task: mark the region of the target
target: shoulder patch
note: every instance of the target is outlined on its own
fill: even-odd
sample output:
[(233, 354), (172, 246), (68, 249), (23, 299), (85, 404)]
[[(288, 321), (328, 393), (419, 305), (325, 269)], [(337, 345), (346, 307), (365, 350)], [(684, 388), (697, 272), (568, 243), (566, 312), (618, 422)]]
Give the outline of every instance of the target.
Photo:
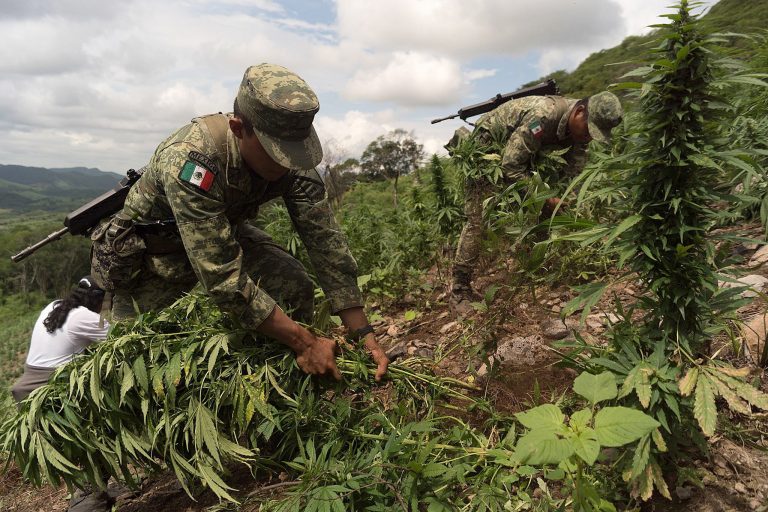
[(186, 161), (179, 174), (179, 179), (196, 186), (206, 192), (209, 191), (213, 183), (215, 176), (214, 172), (191, 159)]
[(207, 169), (215, 174), (218, 174), (219, 170), (216, 160), (206, 155), (196, 151), (192, 151), (188, 153), (188, 158), (192, 161)]
[(536, 119), (529, 123), (528, 127), (530, 131), (534, 138), (538, 139), (542, 137), (544, 131), (541, 123), (539, 119)]
[(325, 198), (325, 185), (318, 173), (315, 171), (313, 176), (304, 175), (300, 174), (295, 176), (293, 185), (292, 196), (295, 201), (315, 204), (321, 201)]

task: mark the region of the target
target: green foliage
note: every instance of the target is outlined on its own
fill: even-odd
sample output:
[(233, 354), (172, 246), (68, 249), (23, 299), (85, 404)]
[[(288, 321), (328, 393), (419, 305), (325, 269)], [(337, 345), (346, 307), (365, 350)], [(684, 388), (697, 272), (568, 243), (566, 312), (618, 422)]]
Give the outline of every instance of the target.
[(521, 424), (529, 430), (518, 440), (516, 453), (522, 463), (535, 465), (556, 464), (567, 476), (566, 483), (573, 498), (574, 511), (615, 510), (612, 504), (599, 495), (596, 488), (584, 475), (584, 468), (592, 466), (596, 463), (602, 447), (621, 447), (645, 438), (660, 426), (658, 422), (644, 413), (632, 408), (607, 406), (596, 410), (597, 403), (616, 398), (618, 392), (613, 373), (604, 372), (598, 375), (583, 373), (574, 381), (574, 391), (588, 400), (592, 406), (572, 413), (568, 422), (560, 409), (552, 404), (545, 404), (516, 415)]
[[(722, 135), (723, 116), (735, 113), (718, 95), (733, 83), (763, 85), (758, 77), (716, 57), (721, 39), (701, 33), (701, 24), (691, 13), (687, 0), (682, 0), (666, 25), (658, 25), (652, 63), (625, 75), (645, 78), (643, 83), (623, 83), (622, 88), (635, 90), (640, 112), (630, 123), (620, 155), (603, 157), (601, 162), (580, 178), (582, 200), (589, 194), (583, 186), (599, 188), (593, 195), (608, 199), (602, 211), (611, 221), (562, 238), (589, 244), (602, 240), (604, 249), (614, 251), (629, 270), (620, 279), (639, 279), (645, 288), (636, 307), (625, 312), (617, 300), (618, 321), (608, 332), (610, 343), (606, 349), (589, 347), (580, 340), (573, 344), (579, 366), (593, 373), (611, 372), (619, 382), (618, 401), (657, 420), (661, 428), (643, 435), (630, 460), (624, 459), (624, 477), (630, 484), (632, 495), (648, 500), (655, 489), (668, 498), (669, 492), (660, 469), (669, 446), (699, 442), (715, 433), (717, 418), (715, 396), (722, 396), (731, 409), (746, 415), (768, 404), (765, 395), (733, 376), (740, 372), (728, 367), (718, 370), (714, 363), (700, 364), (711, 336), (724, 329), (723, 322), (744, 302), (738, 298), (739, 289), (718, 289), (719, 263), (711, 231), (734, 217), (727, 209), (734, 178), (749, 181), (757, 173), (750, 156)], [(592, 283), (582, 289), (583, 295), (564, 308), (568, 313), (585, 306), (583, 318), (605, 290), (606, 283)], [(612, 209), (623, 214), (605, 214)]]
[(396, 179), (413, 171), (423, 158), (423, 147), (415, 141), (411, 135), (401, 129), (397, 129), (372, 141), (364, 151), (360, 159), (361, 174), (373, 180)]
[[(495, 413), (484, 431), (436, 411), (456, 407), (443, 399), (474, 409), (479, 404), (461, 392), (462, 382), (435, 377), (415, 358), (390, 367), (390, 384), (385, 388), (372, 387), (373, 367), (363, 354), (347, 351), (338, 363), (346, 382), (338, 384), (322, 383), (301, 373), (288, 351), (265, 340), (255, 340), (225, 317), (206, 299), (191, 294), (160, 313), (142, 315), (132, 323), (116, 324), (107, 340), (57, 371), (50, 383), (34, 391), (17, 412), (0, 426), (0, 450), (11, 455), (25, 477), (35, 484), (64, 481), (67, 485), (104, 484), (108, 475), (135, 486), (141, 473), (169, 467), (190, 495), (197, 492), (198, 481), (223, 500), (235, 501), (235, 490), (225, 481), (233, 462), (267, 474), (287, 473), (294, 482), (283, 497), (262, 504), (265, 510), (422, 510), (498, 511), (533, 505), (532, 489), (538, 486), (554, 507), (565, 506), (566, 499), (553, 499), (546, 491), (546, 480), (570, 482), (583, 494), (583, 502), (614, 510), (598, 493), (599, 486), (590, 472), (601, 435), (612, 445), (631, 443), (652, 424), (637, 414), (616, 416), (609, 408), (574, 413), (566, 426), (563, 414), (552, 404), (520, 414), (519, 418), (531, 431), (517, 442), (514, 420)], [(562, 432), (574, 446), (573, 455), (587, 461), (578, 470), (566, 462), (557, 471), (541, 466), (548, 463), (528, 443), (532, 436), (553, 437)]]

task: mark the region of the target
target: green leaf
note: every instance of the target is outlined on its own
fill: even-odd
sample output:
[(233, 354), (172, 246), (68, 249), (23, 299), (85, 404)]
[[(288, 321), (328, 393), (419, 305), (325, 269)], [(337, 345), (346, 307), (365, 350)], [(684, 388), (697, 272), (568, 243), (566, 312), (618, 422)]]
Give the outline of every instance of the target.
[(563, 429), (565, 417), (558, 407), (552, 404), (545, 404), (515, 415), (522, 425), (532, 430), (557, 431)]
[(597, 459), (600, 451), (600, 445), (596, 431), (590, 428), (586, 428), (571, 439), (570, 439), (576, 455), (589, 465), (593, 465)]
[(681, 378), (679, 382), (679, 386), (680, 392), (682, 396), (687, 396), (691, 394), (694, 390), (696, 386), (699, 372), (699, 368), (695, 366), (690, 368), (683, 378)]
[(443, 475), (447, 473), (448, 469), (445, 465), (438, 463), (428, 463), (422, 470), (422, 475), (427, 478), (432, 478), (438, 476)]
[(120, 405), (122, 406), (125, 396), (132, 388), (134, 384), (134, 374), (128, 366), (129, 365), (125, 365), (123, 377), (121, 385), (120, 394)]
[(417, 315), (416, 311), (412, 310), (409, 310), (405, 312), (404, 316), (404, 320), (407, 321), (411, 321), (415, 319)]
[(717, 414), (714, 392), (709, 377), (703, 373), (698, 376), (695, 393), (694, 406), (694, 416), (698, 422), (704, 434), (708, 437), (714, 435), (716, 426)]
[(133, 372), (136, 380), (143, 391), (148, 392), (149, 390), (149, 382), (146, 367), (143, 356), (139, 355), (135, 360), (133, 364)]
[(559, 438), (552, 432), (546, 433), (532, 432), (520, 438), (517, 447), (516, 454), (524, 464), (538, 465), (549, 464), (558, 464), (573, 455), (574, 451), (574, 447), (571, 441), (567, 439)]
[(618, 447), (630, 443), (651, 432), (660, 425), (657, 421), (641, 411), (625, 407), (608, 407), (599, 411), (595, 416), (594, 427), (601, 446), (612, 447)]
[(615, 375), (611, 372), (607, 371), (596, 375), (584, 372), (575, 379), (573, 387), (574, 391), (588, 400), (593, 405), (605, 400), (616, 398), (618, 392), (615, 380)]
[(569, 425), (576, 431), (581, 431), (587, 428), (592, 419), (592, 411), (588, 409), (583, 409), (573, 413), (570, 418)]

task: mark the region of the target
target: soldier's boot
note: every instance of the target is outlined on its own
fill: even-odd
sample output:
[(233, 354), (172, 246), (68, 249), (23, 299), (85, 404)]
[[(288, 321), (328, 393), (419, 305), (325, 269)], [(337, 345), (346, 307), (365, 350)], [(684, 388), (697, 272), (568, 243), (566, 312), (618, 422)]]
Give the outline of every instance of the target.
[(107, 491), (96, 489), (91, 490), (79, 490), (75, 492), (69, 503), (68, 512), (110, 512), (115, 501)]

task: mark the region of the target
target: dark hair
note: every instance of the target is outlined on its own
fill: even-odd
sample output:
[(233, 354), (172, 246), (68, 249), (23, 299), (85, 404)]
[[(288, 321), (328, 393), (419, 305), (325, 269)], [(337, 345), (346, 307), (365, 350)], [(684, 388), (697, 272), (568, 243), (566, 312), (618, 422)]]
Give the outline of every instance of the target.
[(94, 312), (98, 312), (101, 307), (105, 292), (95, 284), (90, 276), (83, 277), (67, 298), (57, 301), (49, 314), (43, 323), (46, 328), (47, 332), (52, 333), (63, 326), (71, 310), (83, 306)]
[(236, 98), (233, 105), (233, 111), (234, 115), (240, 119), (242, 123), (243, 128), (247, 135), (252, 136), (254, 135), (254, 130), (253, 125), (249, 119), (244, 115), (240, 109)]

